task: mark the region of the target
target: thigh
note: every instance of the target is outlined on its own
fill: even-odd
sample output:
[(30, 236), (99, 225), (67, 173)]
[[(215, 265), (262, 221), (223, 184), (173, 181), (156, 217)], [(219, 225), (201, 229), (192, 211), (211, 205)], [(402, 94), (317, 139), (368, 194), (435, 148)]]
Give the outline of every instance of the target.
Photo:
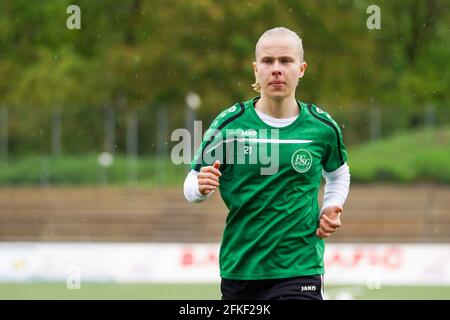
[(264, 299), (273, 300), (323, 300), (323, 275), (314, 275), (312, 276), (296, 277), (276, 280), (271, 288), (267, 292)]

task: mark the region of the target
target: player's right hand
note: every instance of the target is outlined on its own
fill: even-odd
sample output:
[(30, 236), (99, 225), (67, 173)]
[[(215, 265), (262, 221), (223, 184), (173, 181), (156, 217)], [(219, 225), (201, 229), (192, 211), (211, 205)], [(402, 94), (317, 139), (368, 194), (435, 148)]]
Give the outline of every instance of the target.
[(219, 170), (220, 165), (220, 161), (216, 160), (212, 166), (202, 167), (197, 177), (198, 181), (199, 191), (202, 195), (207, 195), (217, 188), (219, 185), (219, 178), (222, 174)]

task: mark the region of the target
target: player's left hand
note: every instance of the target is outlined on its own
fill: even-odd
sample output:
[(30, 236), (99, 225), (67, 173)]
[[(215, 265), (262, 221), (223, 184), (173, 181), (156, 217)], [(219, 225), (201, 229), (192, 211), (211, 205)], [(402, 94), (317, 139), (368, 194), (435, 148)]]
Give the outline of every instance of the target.
[(316, 232), (316, 235), (321, 239), (330, 237), (332, 233), (333, 233), (341, 226), (340, 215), (343, 211), (343, 209), (337, 206), (328, 207), (323, 210), (322, 214), (319, 220), (319, 227)]

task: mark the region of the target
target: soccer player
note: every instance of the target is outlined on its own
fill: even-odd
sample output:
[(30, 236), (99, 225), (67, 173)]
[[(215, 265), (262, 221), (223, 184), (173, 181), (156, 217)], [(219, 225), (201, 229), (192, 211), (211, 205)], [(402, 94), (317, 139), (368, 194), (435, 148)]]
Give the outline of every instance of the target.
[[(315, 105), (296, 100), (296, 90), (299, 79), (304, 75), (307, 65), (303, 58), (303, 48), (301, 38), (294, 32), (282, 26), (264, 32), (256, 45), (253, 67), (256, 80), (252, 87), (261, 94), (250, 100), (236, 104), (225, 110), (212, 122), (194, 159), (184, 184), (184, 195), (189, 202), (200, 202), (206, 200), (218, 187), (222, 198), (229, 210), (226, 220), (219, 255), (222, 299), (322, 299), (324, 264), (324, 240), (341, 226), (340, 215), (349, 190), (350, 178), (346, 152), (340, 128), (330, 115)], [(325, 178), (323, 206), (319, 208), (318, 195), (322, 174)]]

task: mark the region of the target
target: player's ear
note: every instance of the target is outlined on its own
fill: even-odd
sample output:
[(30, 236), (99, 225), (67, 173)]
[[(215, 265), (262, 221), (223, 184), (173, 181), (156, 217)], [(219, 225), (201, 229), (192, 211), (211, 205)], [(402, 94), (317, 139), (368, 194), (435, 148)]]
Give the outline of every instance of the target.
[(255, 75), (256, 77), (257, 69), (256, 62), (254, 61), (252, 64)]
[(307, 67), (307, 63), (306, 62), (302, 62), (300, 65), (299, 72), (299, 78), (302, 78), (304, 74)]

